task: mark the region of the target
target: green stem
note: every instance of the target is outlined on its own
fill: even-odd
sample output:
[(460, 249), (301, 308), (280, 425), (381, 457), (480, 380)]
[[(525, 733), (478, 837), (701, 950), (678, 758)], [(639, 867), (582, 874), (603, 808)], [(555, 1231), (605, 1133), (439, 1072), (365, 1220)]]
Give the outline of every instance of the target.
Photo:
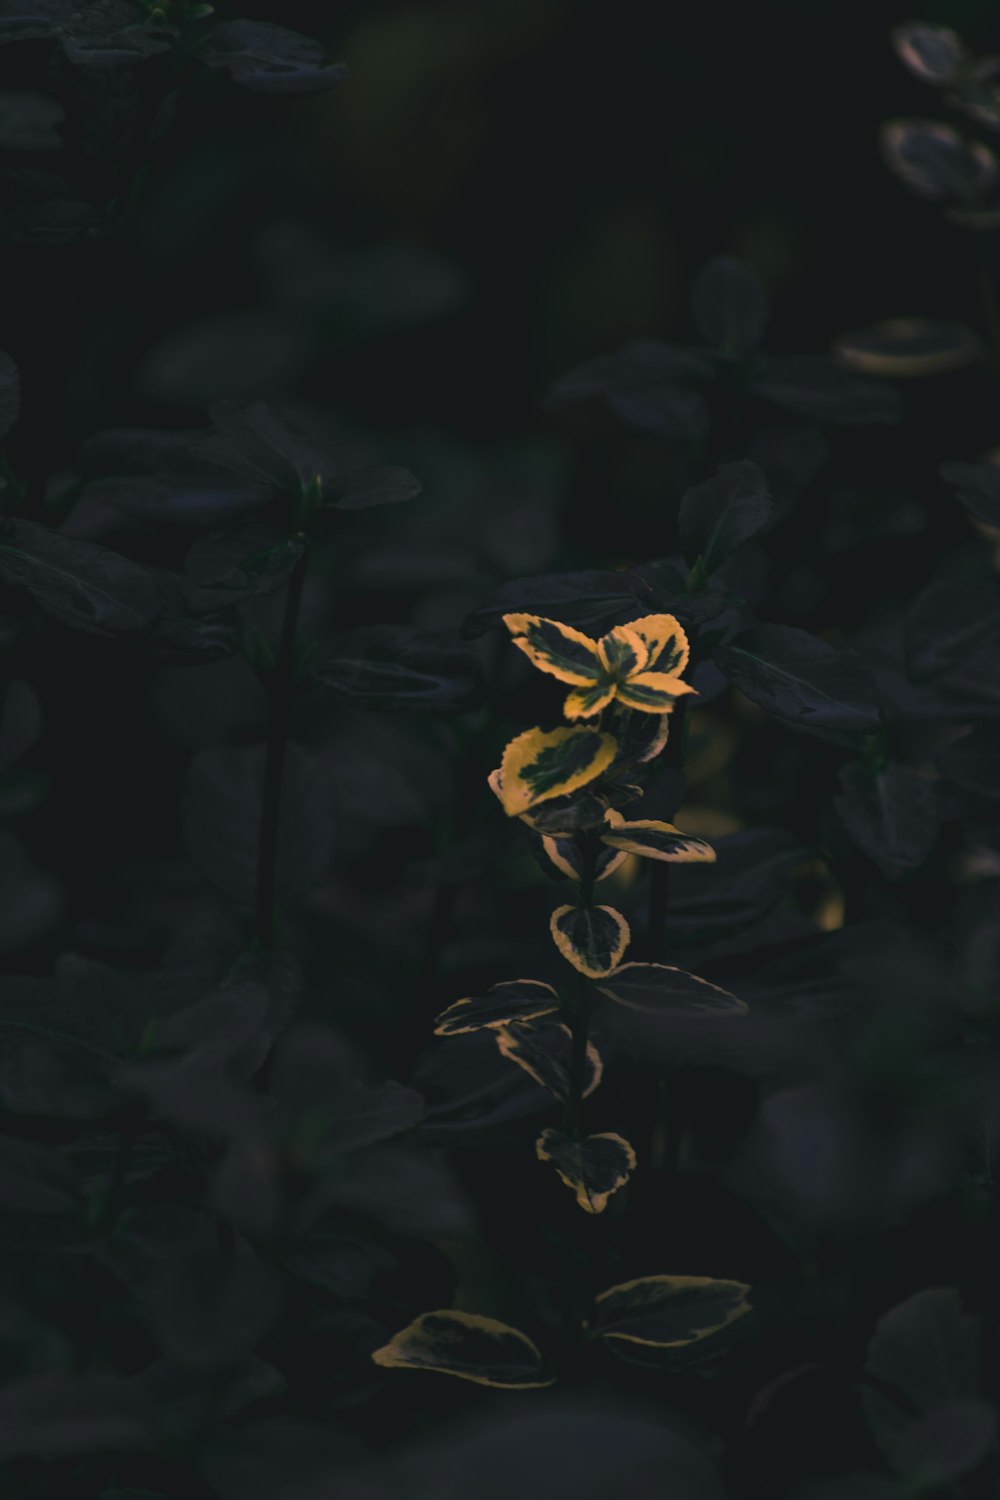
[(287, 588), (285, 611), (279, 648), (269, 682), (270, 712), (259, 831), (257, 871), (256, 935), (262, 949), (270, 949), (274, 940), (281, 792), (283, 771), (294, 697), (295, 641), (303, 589), (308, 565), (309, 549), (303, 537), (303, 550), (292, 571)]

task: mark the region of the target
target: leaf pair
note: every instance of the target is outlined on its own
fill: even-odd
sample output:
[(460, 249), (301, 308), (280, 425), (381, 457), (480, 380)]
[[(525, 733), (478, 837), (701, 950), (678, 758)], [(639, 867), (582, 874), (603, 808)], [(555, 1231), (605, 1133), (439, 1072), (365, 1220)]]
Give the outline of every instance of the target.
[[(600, 1340), (617, 1353), (617, 1345), (637, 1345), (664, 1350), (679, 1350), (712, 1336), (750, 1312), (749, 1285), (739, 1281), (698, 1277), (660, 1275), (639, 1278), (607, 1288), (595, 1298), (593, 1317), (586, 1329), (589, 1340)], [(370, 1356), (379, 1367), (431, 1371), (447, 1374), (482, 1385), (511, 1390), (545, 1387), (555, 1382), (536, 1343), (521, 1332), (492, 1318), (453, 1309), (422, 1314)]]
[(534, 614), (509, 613), (502, 617), (517, 646), (537, 668), (574, 688), (565, 700), (564, 713), (571, 720), (594, 717), (613, 702), (635, 711), (658, 714), (669, 712), (677, 698), (695, 690), (680, 678), (689, 661), (688, 639), (676, 617), (667, 614), (643, 616), (627, 625), (614, 627), (598, 640), (573, 627)]

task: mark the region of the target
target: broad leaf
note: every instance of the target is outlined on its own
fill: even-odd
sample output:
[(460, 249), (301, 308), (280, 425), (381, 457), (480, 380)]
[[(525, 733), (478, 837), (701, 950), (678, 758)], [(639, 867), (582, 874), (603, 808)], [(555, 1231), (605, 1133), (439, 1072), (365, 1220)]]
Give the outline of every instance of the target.
[(747, 1298), (750, 1287), (743, 1282), (694, 1276), (657, 1275), (640, 1278), (611, 1287), (597, 1296), (589, 1336), (662, 1348), (679, 1348), (701, 1340), (720, 1331), (751, 1310)]
[(639, 856), (672, 863), (715, 862), (715, 850), (705, 841), (686, 833), (669, 823), (651, 819), (627, 820), (614, 809), (609, 809), (606, 815), (607, 829), (601, 832), (602, 841), (611, 847)]
[(592, 687), (604, 673), (604, 664), (599, 656), (597, 642), (584, 633), (557, 621), (529, 614), (511, 613), (503, 615), (503, 622), (507, 627), (515, 644), (535, 667), (563, 682), (585, 687)]
[(754, 379), (753, 388), (759, 396), (808, 419), (840, 425), (862, 425), (897, 422), (903, 413), (899, 395), (893, 388), (844, 370), (823, 356), (790, 355), (768, 359)]
[(775, 510), (765, 474), (755, 463), (745, 460), (720, 467), (712, 479), (688, 491), (682, 499), (679, 516), (681, 542), (685, 559), (692, 566), (700, 557), (706, 572), (711, 573), (743, 543), (768, 524)]
[(622, 914), (610, 906), (584, 906), (564, 905), (554, 911), (550, 920), (550, 931), (560, 952), (578, 972), (590, 978), (603, 977), (615, 969), (622, 959), (630, 938), (629, 926)]
[(64, 534), (27, 520), (8, 519), (0, 532), (0, 579), (29, 593), (44, 610), (72, 627), (103, 635), (142, 630), (151, 624), (160, 606), (155, 583), (143, 567), (105, 547)]
[(362, 626), (337, 638), (314, 671), (316, 680), (346, 699), (366, 705), (394, 709), (432, 709), (453, 711), (468, 705), (479, 684), (479, 669), (477, 656), (448, 632), (426, 632), (399, 625)]
[(952, 741), (938, 754), (938, 764), (946, 777), (960, 787), (977, 795), (992, 799), (1000, 799), (1000, 726), (982, 723), (969, 732)]
[(370, 1356), (381, 1368), (429, 1371), (451, 1375), (477, 1384), (505, 1389), (531, 1389), (552, 1385), (555, 1378), (545, 1372), (541, 1352), (531, 1340), (517, 1330), (492, 1318), (452, 1309), (422, 1314)]
[(842, 769), (839, 779), (840, 791), (833, 801), (839, 816), (855, 844), (868, 855), (888, 879), (897, 880), (916, 869), (928, 858), (936, 839), (940, 817), (936, 783), (906, 766), (892, 765), (876, 774), (862, 763), (853, 762)]
[(890, 34), (892, 46), (907, 69), (924, 82), (940, 86), (951, 82), (968, 59), (967, 50), (955, 32), (949, 28), (917, 21), (908, 21), (894, 26)]
[(552, 1128), (542, 1131), (536, 1143), (536, 1152), (539, 1159), (552, 1164), (562, 1181), (574, 1191), (577, 1203), (588, 1213), (598, 1214), (606, 1208), (610, 1196), (625, 1184), (636, 1165), (636, 1155), (631, 1143), (615, 1132), (602, 1133), (576, 1139)]
[(527, 812), (546, 800), (566, 795), (596, 779), (610, 765), (617, 746), (613, 736), (583, 727), (569, 727), (546, 732), (538, 728), (529, 730), (513, 739), (505, 749), (500, 769), (499, 792), (507, 816), (516, 816)]
[[(543, 1019), (528, 1023), (516, 1022), (496, 1030), (496, 1043), (502, 1055), (515, 1063), (563, 1103), (569, 1097), (572, 1044), (571, 1030), (562, 1023)], [(586, 1097), (598, 1087), (603, 1073), (603, 1062), (595, 1045), (588, 1041), (585, 1062), (585, 1081), (581, 1097)]]
[(718, 256), (709, 261), (695, 280), (693, 295), (693, 312), (701, 335), (714, 347), (727, 354), (743, 355), (751, 353), (760, 344), (769, 316), (768, 300), (753, 273), (744, 263), (730, 256)]
[(655, 1016), (670, 1018), (728, 1017), (745, 1014), (747, 1010), (746, 1004), (728, 991), (682, 969), (668, 965), (631, 962), (622, 965), (600, 981), (598, 988), (603, 995), (626, 1008)]
[(754, 702), (791, 727), (823, 735), (830, 731), (869, 735), (879, 729), (880, 713), (874, 681), (865, 662), (852, 651), (834, 647), (797, 628), (775, 625), (760, 625), (713, 653), (717, 665), (730, 682)]
[(535, 980), (513, 980), (494, 985), (482, 996), (470, 996), (455, 1001), (437, 1016), (435, 1035), (451, 1036), (488, 1028), (497, 1029), (512, 1021), (528, 1021), (557, 1011), (559, 1004), (558, 992), (549, 985)]

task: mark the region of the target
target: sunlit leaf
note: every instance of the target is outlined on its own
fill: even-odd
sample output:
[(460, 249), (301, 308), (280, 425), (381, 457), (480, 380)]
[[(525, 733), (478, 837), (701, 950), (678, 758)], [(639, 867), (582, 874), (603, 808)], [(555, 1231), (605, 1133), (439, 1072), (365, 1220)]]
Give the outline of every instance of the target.
[(618, 686), (616, 697), (622, 706), (650, 714), (661, 714), (670, 712), (678, 698), (690, 694), (694, 694), (697, 690), (679, 677), (663, 672), (647, 671), (638, 673)]
[[(519, 1022), (497, 1029), (496, 1040), (501, 1054), (518, 1065), (563, 1103), (569, 1097), (572, 1044), (572, 1033), (565, 1024), (544, 1020), (528, 1023)], [(581, 1097), (587, 1097), (599, 1086), (603, 1072), (603, 1062), (595, 1045), (588, 1040), (585, 1061), (585, 1081)]]
[(609, 846), (633, 854), (661, 861), (678, 863), (715, 862), (715, 850), (705, 841), (685, 833), (670, 823), (653, 820), (627, 820), (613, 808), (606, 813), (607, 830), (602, 832), (602, 841)]
[(536, 667), (566, 683), (586, 687), (593, 686), (602, 674), (602, 664), (598, 654), (597, 643), (581, 631), (556, 621), (529, 614), (510, 613), (503, 616), (503, 621), (517, 646)]
[(455, 1001), (437, 1016), (435, 1035), (449, 1036), (471, 1032), (486, 1028), (498, 1028), (512, 1021), (527, 1021), (557, 1011), (559, 1003), (558, 992), (549, 985), (539, 981), (520, 979), (493, 985), (483, 996), (470, 996)]
[(636, 1154), (630, 1143), (614, 1131), (575, 1139), (558, 1130), (550, 1128), (542, 1131), (536, 1143), (538, 1159), (552, 1164), (563, 1182), (575, 1192), (577, 1202), (586, 1212), (597, 1214), (604, 1210), (611, 1195), (626, 1183), (636, 1164)]
[(677, 1348), (696, 1342), (720, 1331), (750, 1311), (747, 1295), (751, 1288), (743, 1282), (702, 1277), (658, 1275), (639, 1278), (613, 1286), (597, 1296), (594, 1318), (589, 1331), (591, 1337), (623, 1341), (660, 1348)]
[(687, 635), (677, 618), (670, 614), (651, 614), (629, 621), (627, 629), (636, 635), (645, 643), (648, 655), (643, 665), (643, 670), (679, 675), (687, 668), (690, 652)]
[(610, 906), (583, 906), (563, 905), (553, 912), (550, 922), (550, 930), (558, 949), (577, 971), (592, 979), (608, 975), (620, 962), (630, 939), (629, 925), (621, 914)]
[(592, 781), (606, 769), (614, 758), (616, 743), (613, 736), (582, 727), (564, 727), (549, 732), (536, 728), (522, 733), (506, 746), (500, 769), (501, 800), (508, 816), (521, 815), (547, 799), (563, 796)]
[(599, 983), (598, 987), (602, 994), (626, 1008), (655, 1016), (673, 1017), (729, 1017), (747, 1013), (747, 1005), (728, 991), (680, 968), (661, 964), (630, 962), (621, 965)]
[(532, 1340), (514, 1328), (491, 1318), (454, 1309), (423, 1313), (370, 1356), (381, 1368), (429, 1371), (451, 1375), (477, 1384), (504, 1389), (530, 1389), (551, 1385), (555, 1378), (545, 1372), (541, 1353)]
[(597, 648), (603, 670), (610, 676), (617, 679), (639, 672), (647, 665), (649, 654), (648, 649), (641, 637), (628, 626), (617, 626), (600, 638)]

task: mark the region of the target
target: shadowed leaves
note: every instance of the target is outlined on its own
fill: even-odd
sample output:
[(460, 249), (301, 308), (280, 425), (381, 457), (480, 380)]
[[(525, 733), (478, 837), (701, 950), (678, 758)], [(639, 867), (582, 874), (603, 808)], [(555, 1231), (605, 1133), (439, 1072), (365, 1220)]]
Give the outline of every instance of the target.
[(482, 996), (470, 996), (455, 1001), (437, 1017), (435, 1035), (450, 1036), (491, 1028), (497, 1029), (512, 1021), (527, 1021), (549, 1014), (558, 1009), (558, 993), (549, 985), (535, 980), (513, 980), (494, 985)]
[(598, 978), (608, 974), (620, 963), (630, 939), (629, 926), (622, 914), (610, 906), (581, 906), (565, 905), (556, 909), (550, 920), (550, 931), (560, 952), (578, 972), (590, 978)]
[[(259, 830), (265, 752), (263, 746), (237, 746), (203, 751), (192, 761), (182, 800), (182, 814), (188, 854), (204, 875), (231, 901), (240, 906), (252, 907), (256, 894)], [(279, 898), (291, 899), (318, 885), (328, 871), (331, 850), (332, 828), (325, 777), (309, 752), (293, 741), (287, 746), (280, 809), (277, 860), (277, 887)]]
[(700, 556), (705, 570), (710, 574), (743, 543), (768, 524), (774, 509), (766, 477), (757, 465), (748, 460), (722, 466), (710, 480), (688, 491), (682, 499), (679, 517), (681, 542), (685, 560), (692, 566)]
[(758, 395), (800, 416), (816, 421), (848, 426), (898, 422), (902, 414), (902, 400), (894, 389), (841, 368), (824, 356), (788, 355), (769, 359), (755, 378), (753, 388)]
[(109, 549), (25, 520), (8, 518), (0, 532), (0, 578), (29, 593), (41, 609), (75, 628), (106, 635), (142, 630), (152, 622), (159, 608), (159, 597), (152, 578), (143, 567)]
[(989, 462), (974, 463), (950, 462), (941, 466), (938, 472), (943, 480), (953, 488), (959, 500), (974, 517), (987, 525), (1000, 528), (1000, 466)]
[(422, 1314), (370, 1356), (382, 1368), (430, 1371), (447, 1374), (481, 1385), (514, 1390), (538, 1388), (551, 1385), (555, 1378), (545, 1372), (541, 1352), (531, 1340), (517, 1330), (494, 1319), (453, 1309)]
[(699, 274), (694, 285), (692, 304), (695, 318), (700, 332), (707, 342), (724, 354), (748, 355), (760, 344), (769, 316), (768, 300), (752, 271), (741, 261), (729, 256), (718, 256), (709, 261)]
[(744, 1282), (699, 1277), (658, 1275), (640, 1278), (611, 1287), (597, 1296), (594, 1317), (589, 1330), (591, 1337), (663, 1348), (680, 1348), (713, 1335), (750, 1311), (747, 1295), (750, 1289)]
[(315, 680), (348, 700), (375, 708), (456, 710), (467, 706), (474, 696), (479, 682), (479, 664), (473, 652), (446, 632), (424, 632), (397, 625), (362, 626), (339, 637), (315, 670)]
[(536, 1143), (536, 1152), (540, 1160), (552, 1164), (562, 1181), (574, 1191), (577, 1203), (588, 1213), (597, 1214), (604, 1210), (611, 1195), (626, 1183), (636, 1164), (636, 1152), (625, 1138), (613, 1131), (575, 1139), (554, 1128), (542, 1131)]
[[(541, 835), (539, 857), (544, 869), (555, 878), (568, 878), (579, 881), (584, 878), (584, 861), (578, 842), (571, 836)], [(594, 865), (593, 876), (595, 882), (606, 878), (618, 868), (625, 859), (625, 852), (606, 848), (598, 855)]]
[(729, 681), (755, 703), (791, 727), (823, 735), (830, 731), (869, 735), (879, 729), (880, 713), (874, 681), (865, 662), (852, 651), (836, 648), (798, 628), (776, 625), (760, 625), (715, 651), (715, 662)]
[(667, 965), (631, 962), (622, 965), (601, 981), (598, 986), (600, 992), (618, 1004), (627, 1008), (655, 1016), (673, 1017), (725, 1017), (746, 1014), (747, 1005), (728, 991), (682, 969)]
[[(572, 1037), (569, 1028), (561, 1023), (543, 1020), (529, 1023), (516, 1023), (497, 1029), (496, 1040), (501, 1054), (516, 1063), (560, 1101), (565, 1102), (569, 1096)], [(581, 1097), (586, 1097), (598, 1087), (603, 1071), (603, 1062), (594, 1044), (588, 1041), (586, 1052), (585, 1081)]]
[(869, 1345), (865, 1373), (870, 1383), (863, 1390), (865, 1412), (876, 1443), (895, 1472), (932, 1487), (951, 1484), (978, 1467), (995, 1441), (997, 1430), (996, 1410), (979, 1393), (981, 1332), (977, 1320), (963, 1314), (957, 1292), (938, 1288), (920, 1292), (895, 1307), (879, 1321)]
[(839, 779), (840, 791), (834, 800), (837, 812), (855, 844), (868, 855), (888, 879), (899, 879), (919, 867), (931, 852), (937, 835), (939, 819), (937, 788), (934, 782), (906, 766), (895, 764), (876, 774), (861, 762), (855, 762), (843, 767)]
[(214, 28), (201, 55), (202, 61), (211, 66), (225, 69), (233, 80), (255, 92), (271, 94), (314, 94), (324, 92), (342, 82), (347, 77), (347, 67), (332, 61), (321, 44), (284, 27), (265, 22), (240, 19), (224, 23)]

